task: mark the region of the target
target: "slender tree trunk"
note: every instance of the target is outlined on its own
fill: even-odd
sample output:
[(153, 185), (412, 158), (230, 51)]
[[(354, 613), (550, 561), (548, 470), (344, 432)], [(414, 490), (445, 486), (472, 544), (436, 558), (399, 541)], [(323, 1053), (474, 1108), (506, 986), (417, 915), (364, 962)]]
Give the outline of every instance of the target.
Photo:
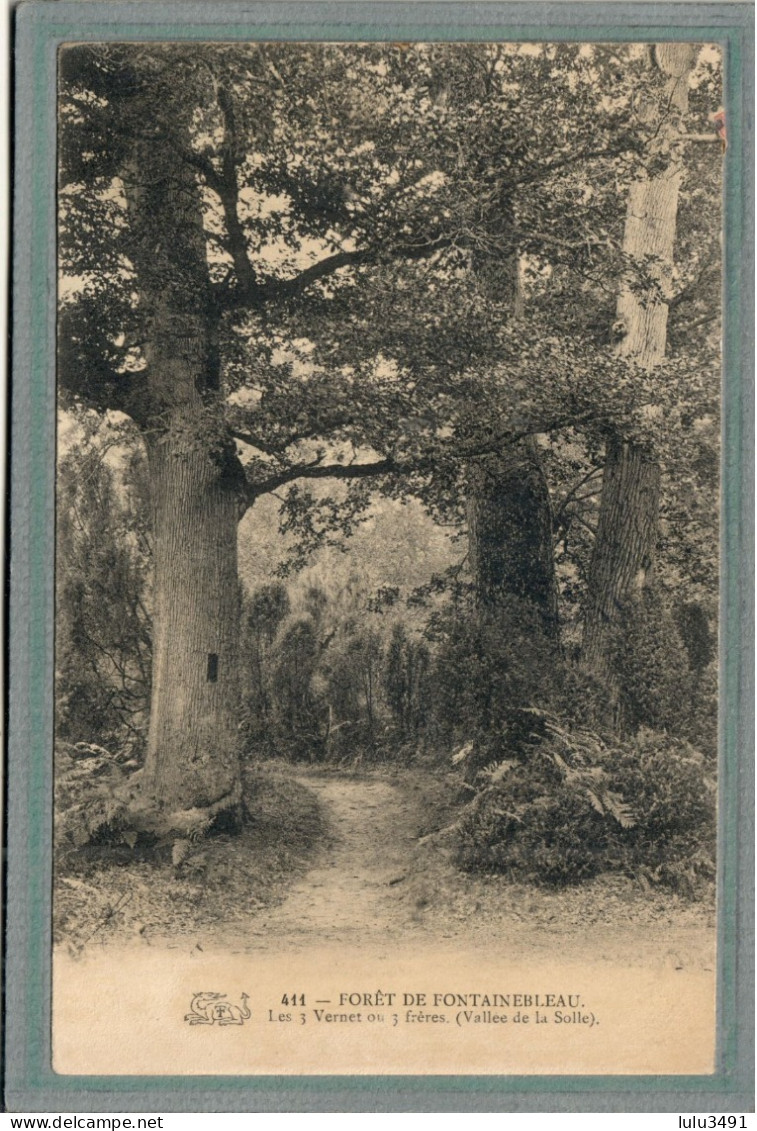
[[(644, 368), (652, 369), (664, 359), (667, 335), (668, 299), (670, 295), (679, 193), (684, 171), (681, 155), (680, 121), (688, 109), (688, 78), (696, 53), (692, 44), (657, 44), (650, 60), (667, 78), (648, 153), (650, 167), (662, 165), (661, 171), (648, 174), (630, 186), (624, 240), (624, 253), (652, 276), (652, 283), (643, 293), (628, 280), (622, 287), (617, 301), (617, 320), (624, 335), (618, 348), (619, 356), (631, 358)], [(612, 674), (611, 659), (620, 625), (646, 586), (651, 585), (659, 516), (660, 466), (650, 445), (628, 442), (616, 434), (607, 443), (599, 522), (589, 574), (583, 648), (584, 666), (610, 679), (611, 693), (610, 713), (616, 714), (617, 676)]]
[(512, 610), (512, 601), (527, 602), (537, 616), (546, 635), (556, 639), (558, 635), (557, 594), (552, 537), (552, 514), (551, 501), (538, 447), (534, 438), (527, 438), (497, 454), (477, 461), (469, 469), (468, 526), (469, 554), (477, 602), (480, 608), (492, 612)]
[(617, 641), (616, 636), (623, 615), (651, 581), (654, 549), (657, 535), (660, 489), (660, 467), (652, 452), (639, 445), (631, 445), (614, 438), (607, 448), (600, 513), (590, 575), (590, 601), (586, 618), (583, 643), (585, 662), (596, 669), (604, 666)]

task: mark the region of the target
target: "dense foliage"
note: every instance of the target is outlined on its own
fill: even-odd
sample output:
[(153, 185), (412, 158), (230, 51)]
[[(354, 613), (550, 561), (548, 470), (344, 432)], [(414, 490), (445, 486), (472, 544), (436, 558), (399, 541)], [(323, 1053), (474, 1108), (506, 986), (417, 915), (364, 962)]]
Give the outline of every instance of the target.
[(521, 750), (520, 756), (494, 764), (476, 778), (478, 792), (462, 818), (459, 852), (460, 865), (471, 871), (498, 872), (540, 883), (557, 884), (576, 883), (604, 872), (620, 872), (650, 882), (664, 884), (687, 896), (699, 895), (715, 878), (716, 820), (714, 765), (683, 740), (644, 730), (624, 743), (605, 744), (596, 734), (575, 728), (568, 731), (547, 720), (545, 736)]

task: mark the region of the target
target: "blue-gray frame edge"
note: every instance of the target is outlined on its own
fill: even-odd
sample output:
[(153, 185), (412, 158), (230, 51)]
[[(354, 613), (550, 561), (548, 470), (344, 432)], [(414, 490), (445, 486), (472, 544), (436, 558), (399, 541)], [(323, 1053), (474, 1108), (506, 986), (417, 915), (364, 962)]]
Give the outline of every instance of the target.
[[(619, 1111), (744, 1112), (753, 1110), (754, 738), (754, 493), (754, 259), (753, 6), (727, 3), (556, 3), (320, 2), (182, 3), (29, 0), (16, 8), (10, 482), (9, 649), (7, 760), (5, 976), (5, 1109), (13, 1111), (389, 1111)], [(722, 43), (726, 49), (729, 152), (726, 177), (722, 645), (723, 704), (721, 738), (718, 1066), (708, 1077), (579, 1076), (77, 1077), (53, 1074), (50, 1058), (53, 614), (55, 411), (55, 60), (59, 42), (97, 39), (234, 38), (280, 39), (640, 39), (689, 38)]]

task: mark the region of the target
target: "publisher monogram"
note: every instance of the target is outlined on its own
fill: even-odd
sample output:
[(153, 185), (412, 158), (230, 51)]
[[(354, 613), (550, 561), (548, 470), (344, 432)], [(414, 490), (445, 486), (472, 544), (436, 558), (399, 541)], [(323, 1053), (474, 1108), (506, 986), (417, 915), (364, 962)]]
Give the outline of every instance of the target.
[(225, 1000), (227, 995), (214, 992), (200, 992), (193, 995), (190, 1008), (190, 1012), (186, 1014), (184, 1020), (191, 1025), (243, 1025), (245, 1021), (252, 1016), (247, 1004), (250, 996), (245, 993), (241, 994), (241, 1006)]

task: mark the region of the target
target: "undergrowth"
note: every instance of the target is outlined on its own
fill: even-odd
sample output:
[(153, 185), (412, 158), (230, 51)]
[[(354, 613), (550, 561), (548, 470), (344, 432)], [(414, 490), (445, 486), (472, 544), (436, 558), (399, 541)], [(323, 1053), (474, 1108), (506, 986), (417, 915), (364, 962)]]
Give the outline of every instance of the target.
[[(168, 937), (173, 939), (232, 925), (281, 900), (291, 880), (304, 871), (324, 832), (318, 801), (307, 788), (260, 768), (248, 768), (244, 777), (245, 822), (240, 833), (217, 832), (193, 843), (177, 863), (169, 843), (146, 848), (96, 835), (90, 843), (73, 844), (65, 835), (66, 821), (56, 830), (55, 887), (53, 910), (53, 940), (77, 955), (86, 944)], [(66, 790), (74, 809), (84, 801), (73, 794), (72, 772), (58, 773), (59, 789)], [(74, 779), (85, 773), (80, 765), (73, 772)], [(109, 822), (97, 826), (103, 833)]]
[(497, 760), (478, 772), (471, 787), (474, 795), (464, 811), (459, 827), (458, 862), (465, 871), (499, 873), (530, 882), (559, 886), (578, 883), (604, 873), (622, 873), (649, 883), (663, 885), (694, 899), (710, 888), (715, 878), (716, 822), (716, 785), (708, 761), (684, 740), (646, 730), (625, 741), (609, 746), (595, 733), (577, 728), (566, 729), (546, 713), (533, 711), (539, 734), (534, 744), (525, 743), (509, 757)]

